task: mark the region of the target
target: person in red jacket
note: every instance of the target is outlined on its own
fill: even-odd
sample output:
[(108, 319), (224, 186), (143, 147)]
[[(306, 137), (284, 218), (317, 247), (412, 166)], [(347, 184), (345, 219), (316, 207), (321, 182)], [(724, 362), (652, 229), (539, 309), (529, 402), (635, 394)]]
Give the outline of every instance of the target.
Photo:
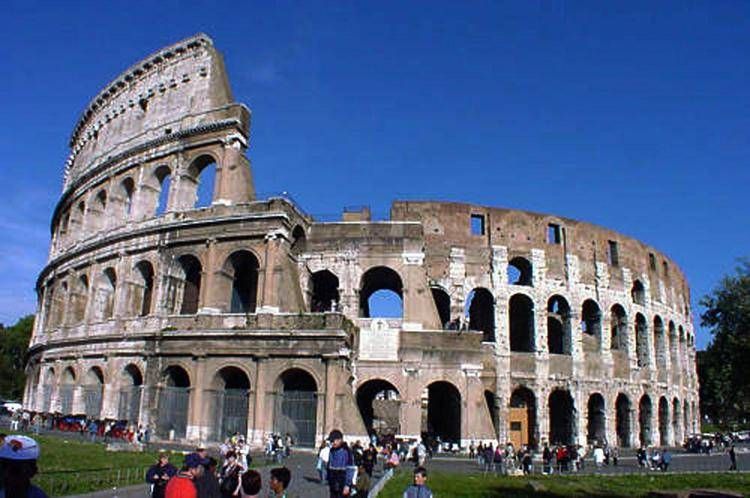
[(180, 470), (168, 483), (165, 492), (165, 498), (197, 498), (197, 490), (193, 480), (201, 475), (209, 461), (203, 458), (198, 453), (190, 453), (185, 457), (185, 461), (183, 466)]

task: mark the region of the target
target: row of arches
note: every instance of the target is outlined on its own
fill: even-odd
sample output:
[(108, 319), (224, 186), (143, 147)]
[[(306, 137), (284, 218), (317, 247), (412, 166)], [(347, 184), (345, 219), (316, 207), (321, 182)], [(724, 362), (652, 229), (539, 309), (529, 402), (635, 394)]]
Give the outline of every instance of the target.
[[(170, 166), (166, 164), (144, 167), (140, 174), (131, 174), (112, 181), (92, 191), (85, 196), (81, 196), (66, 210), (61, 215), (55, 233), (54, 245), (66, 244), (111, 227), (121, 225), (132, 219), (143, 219), (161, 215), (170, 210), (183, 210), (210, 206), (213, 201), (216, 184), (217, 163), (212, 155), (202, 154), (191, 161), (183, 171), (176, 171)], [(175, 174), (179, 178), (175, 182)]]

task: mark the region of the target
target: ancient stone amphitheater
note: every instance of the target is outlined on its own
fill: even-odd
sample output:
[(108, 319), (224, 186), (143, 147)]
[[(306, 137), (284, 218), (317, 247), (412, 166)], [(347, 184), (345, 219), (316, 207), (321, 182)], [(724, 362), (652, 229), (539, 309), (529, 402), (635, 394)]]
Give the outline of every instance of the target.
[[(340, 221), (318, 222), (286, 195), (256, 198), (249, 160), (250, 109), (234, 101), (221, 56), (207, 36), (200, 34), (154, 53), (123, 72), (91, 101), (73, 129), (61, 196), (52, 217), (50, 259), (37, 280), (39, 307), (29, 354), (25, 406), (38, 411), (121, 419), (151, 427), (156, 438), (211, 442), (237, 430), (258, 444), (269, 431), (292, 432), (300, 444), (311, 445), (336, 426), (355, 439), (373, 432), (417, 437), (426, 433), (447, 442), (498, 439), (520, 443), (605, 441), (621, 445), (677, 443), (698, 428), (698, 392), (688, 284), (676, 264), (654, 248), (608, 229), (557, 216), (461, 203), (395, 201), (388, 221), (371, 221), (368, 209), (344, 211)], [(378, 317), (372, 300), (384, 293), (398, 297), (398, 317)]]

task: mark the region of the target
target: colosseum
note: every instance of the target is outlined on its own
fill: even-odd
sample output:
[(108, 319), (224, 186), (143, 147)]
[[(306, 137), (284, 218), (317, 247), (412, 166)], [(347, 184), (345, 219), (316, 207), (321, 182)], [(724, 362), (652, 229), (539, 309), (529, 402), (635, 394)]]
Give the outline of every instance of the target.
[[(248, 158), (251, 110), (234, 100), (221, 55), (208, 36), (200, 34), (156, 52), (125, 71), (93, 98), (73, 129), (60, 199), (52, 216), (49, 260), (37, 279), (38, 309), (28, 357), (25, 405), (31, 410), (126, 420), (151, 427), (155, 438), (210, 443), (238, 430), (258, 445), (269, 432), (291, 432), (300, 445), (312, 445), (332, 428), (341, 428), (349, 438), (362, 439), (373, 433), (417, 437), (427, 435), (467, 446), (471, 440), (508, 440), (518, 444), (607, 442), (625, 447), (640, 444), (675, 445), (699, 427), (694, 337), (686, 278), (670, 258), (642, 242), (598, 226), (558, 216), (454, 202), (394, 201), (387, 221), (373, 221), (368, 209), (343, 210), (340, 221), (317, 221), (286, 195), (257, 198)], [(399, 316), (378, 317), (371, 304), (375, 294), (397, 296)]]

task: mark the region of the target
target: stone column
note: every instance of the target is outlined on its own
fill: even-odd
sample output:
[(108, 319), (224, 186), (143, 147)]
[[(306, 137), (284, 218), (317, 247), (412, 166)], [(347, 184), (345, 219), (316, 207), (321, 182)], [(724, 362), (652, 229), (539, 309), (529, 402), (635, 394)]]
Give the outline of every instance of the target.
[(287, 235), (278, 231), (273, 231), (268, 233), (265, 237), (266, 246), (264, 272), (265, 277), (262, 289), (261, 302), (259, 303), (258, 312), (279, 313), (277, 281), (277, 256), (282, 237)]
[(329, 358), (324, 360), (325, 364), (325, 385), (322, 433), (326, 434), (335, 428), (342, 428), (339, 426), (341, 417), (336, 417), (335, 411), (336, 405), (336, 395), (338, 380), (338, 373), (335, 359)]
[(206, 424), (206, 417), (207, 403), (204, 402), (205, 397), (206, 382), (205, 378), (206, 374), (206, 359), (203, 354), (194, 359), (195, 366), (193, 383), (190, 389), (191, 393), (189, 407), (189, 414), (186, 431), (186, 438), (189, 440), (195, 440), (204, 441), (207, 437), (208, 428)]
[(199, 314), (216, 314), (229, 310), (231, 303), (230, 287), (221, 284), (222, 279), (227, 280), (222, 264), (219, 258), (217, 247), (217, 241), (214, 237), (206, 240), (207, 248), (205, 266), (202, 270), (199, 300), (200, 307), (198, 311)]
[(266, 379), (267, 359), (260, 357), (255, 357), (255, 397), (253, 405), (254, 409), (252, 420), (251, 440), (253, 445), (262, 446), (264, 441), (264, 437), (269, 430), (272, 419), (273, 408), (267, 410), (266, 405), (267, 392), (268, 388)]
[(420, 388), (419, 375), (419, 368), (410, 365), (403, 368), (403, 374), (405, 378), (405, 383), (406, 389), (401, 398), (402, 402), (400, 413), (400, 419), (401, 433), (409, 437), (419, 437), (421, 433), (422, 411), (422, 393)]
[(213, 203), (231, 205), (255, 200), (255, 192), (251, 170), (250, 163), (244, 156), (244, 152), (248, 145), (246, 139), (238, 133), (234, 133), (225, 138), (220, 161), (217, 165), (217, 175)]

